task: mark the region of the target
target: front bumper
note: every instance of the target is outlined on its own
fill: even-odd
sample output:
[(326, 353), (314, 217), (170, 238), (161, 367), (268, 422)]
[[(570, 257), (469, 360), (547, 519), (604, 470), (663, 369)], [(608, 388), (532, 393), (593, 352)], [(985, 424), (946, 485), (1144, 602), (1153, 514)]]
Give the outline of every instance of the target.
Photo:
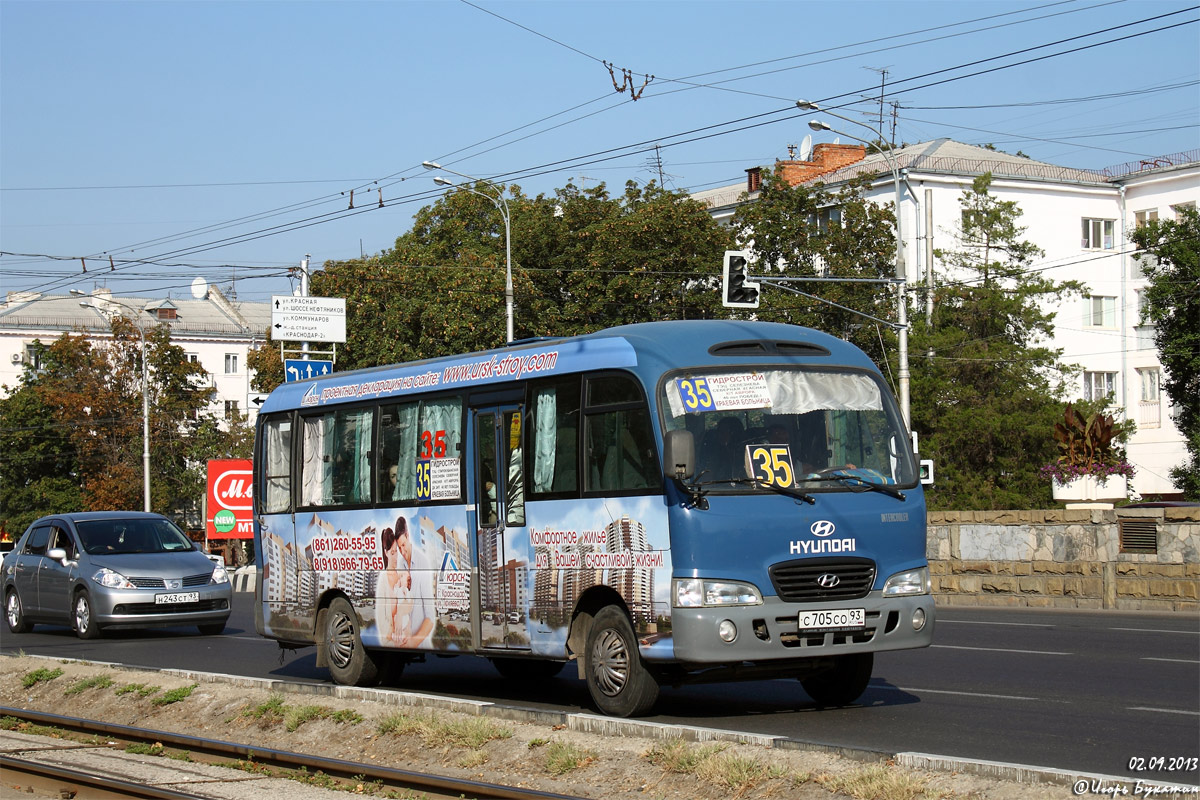
[[(798, 659), (827, 657), (855, 653), (918, 648), (931, 645), (935, 620), (933, 595), (885, 598), (877, 590), (861, 599), (822, 603), (787, 603), (774, 596), (765, 597), (762, 605), (715, 608), (674, 608), (672, 615), (672, 658), (686, 668), (698, 669), (746, 664), (756, 664), (765, 667), (776, 661), (785, 670)], [(865, 626), (855, 630), (817, 631), (798, 631), (800, 612), (847, 608), (865, 608)], [(736, 638), (727, 644), (718, 634), (718, 626), (727, 619), (736, 627)], [(924, 615), (924, 623), (920, 630), (914, 629), (914, 618), (919, 617), (918, 608)], [(657, 653), (645, 650), (642, 657), (652, 661)]]
[(226, 621), (230, 615), (232, 604), (232, 586), (228, 584), (214, 584), (181, 590), (198, 594), (196, 602), (161, 604), (155, 602), (156, 595), (167, 594), (165, 590), (136, 589), (132, 590), (110, 589), (92, 583), (88, 588), (95, 622), (104, 627), (152, 627), (206, 624)]

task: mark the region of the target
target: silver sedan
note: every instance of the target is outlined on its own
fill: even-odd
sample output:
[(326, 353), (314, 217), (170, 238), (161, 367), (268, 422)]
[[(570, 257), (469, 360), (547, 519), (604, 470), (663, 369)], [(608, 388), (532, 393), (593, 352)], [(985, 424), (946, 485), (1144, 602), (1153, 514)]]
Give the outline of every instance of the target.
[(104, 628), (196, 625), (202, 634), (221, 634), (231, 612), (232, 588), (224, 566), (209, 559), (174, 523), (161, 515), (142, 512), (81, 512), (44, 517), (33, 522), (2, 561), (4, 616), (11, 633), (27, 632), (35, 623), (69, 625), (81, 639), (96, 638)]

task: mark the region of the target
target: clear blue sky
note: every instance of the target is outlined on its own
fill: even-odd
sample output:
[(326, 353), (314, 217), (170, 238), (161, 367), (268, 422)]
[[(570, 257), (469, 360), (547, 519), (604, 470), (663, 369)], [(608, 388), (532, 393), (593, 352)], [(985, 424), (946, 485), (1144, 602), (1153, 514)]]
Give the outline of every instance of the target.
[[(420, 163), (431, 159), (460, 172), (518, 184), (527, 194), (550, 193), (569, 182), (621, 190), (626, 180), (648, 181), (656, 141), (668, 185), (693, 191), (739, 182), (748, 166), (771, 164), (810, 132), (794, 100), (809, 98), (866, 122), (878, 111), (882, 79), (890, 138), (891, 103), (899, 103), (894, 139), (907, 144), (946, 136), (1072, 167), (1098, 168), (1200, 148), (1200, 14), (1194, 1), (936, 2), (514, 2), (507, 0), (412, 2), (0, 2), (0, 292), (30, 289), (59, 293), (103, 282), (117, 294), (185, 295), (197, 275), (253, 301), (292, 291), (284, 270), (310, 252), (314, 265), (387, 249), (439, 190)], [(646, 74), (655, 75), (636, 102), (616, 92), (604, 61), (631, 72), (639, 90)], [(364, 212), (346, 214), (351, 189)]]

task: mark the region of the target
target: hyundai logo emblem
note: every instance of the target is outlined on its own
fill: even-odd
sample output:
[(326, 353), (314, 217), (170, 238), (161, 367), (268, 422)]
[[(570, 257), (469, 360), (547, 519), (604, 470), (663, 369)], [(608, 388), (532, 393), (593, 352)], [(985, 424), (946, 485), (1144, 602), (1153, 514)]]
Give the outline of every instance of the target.
[(810, 530), (813, 535), (819, 537), (827, 537), (832, 535), (835, 531), (835, 525), (831, 521), (825, 520), (818, 520), (810, 525)]
[(818, 577), (817, 582), (820, 587), (827, 589), (832, 589), (839, 585), (840, 579), (838, 575), (831, 573), (825, 573)]

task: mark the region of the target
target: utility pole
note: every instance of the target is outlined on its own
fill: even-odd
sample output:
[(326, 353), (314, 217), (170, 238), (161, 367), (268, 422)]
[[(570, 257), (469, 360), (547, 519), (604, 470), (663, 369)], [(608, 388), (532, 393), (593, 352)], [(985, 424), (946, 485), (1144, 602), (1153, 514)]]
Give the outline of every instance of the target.
[[(310, 254), (306, 254), (300, 265), (300, 296), (305, 297), (309, 297), (309, 266)], [(310, 360), (309, 347), (309, 343), (306, 339), (301, 346), (302, 360)]]

